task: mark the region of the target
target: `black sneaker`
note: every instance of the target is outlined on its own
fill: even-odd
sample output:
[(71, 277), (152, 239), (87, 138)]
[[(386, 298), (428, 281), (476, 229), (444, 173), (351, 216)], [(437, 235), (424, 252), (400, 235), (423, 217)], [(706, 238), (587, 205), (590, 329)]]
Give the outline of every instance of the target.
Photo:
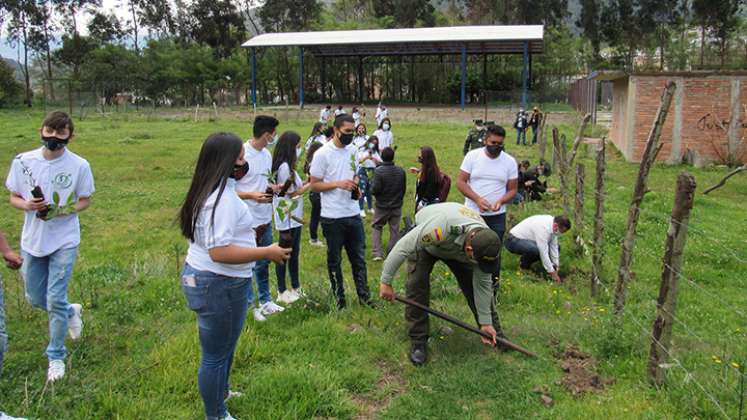
[(424, 364), (427, 360), (427, 344), (412, 344), (410, 354), (410, 361), (416, 366), (420, 366)]

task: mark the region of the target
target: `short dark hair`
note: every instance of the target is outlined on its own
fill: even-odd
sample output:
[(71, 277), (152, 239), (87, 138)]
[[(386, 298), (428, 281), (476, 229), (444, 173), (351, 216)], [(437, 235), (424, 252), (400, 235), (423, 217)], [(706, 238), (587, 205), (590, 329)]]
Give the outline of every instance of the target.
[(279, 125), (279, 121), (273, 116), (262, 115), (258, 115), (255, 119), (253, 125), (253, 134), (254, 138), (258, 138), (263, 135), (267, 133), (271, 133), (277, 129), (275, 128)]
[(382, 161), (387, 162), (391, 162), (394, 160), (395, 152), (391, 147), (386, 147), (381, 151), (381, 155)]
[(494, 135), (505, 138), (506, 134), (506, 133), (505, 129), (501, 126), (493, 124), (487, 127), (487, 131), (488, 135)]
[(563, 215), (559, 215), (554, 217), (554, 223), (556, 223), (559, 227), (565, 231), (567, 231), (571, 229), (571, 223), (568, 217), (567, 217)]
[(339, 129), (342, 127), (343, 123), (348, 123), (355, 124), (355, 120), (354, 119), (351, 115), (345, 114), (341, 114), (335, 118), (334, 125), (335, 128)]
[(72, 136), (74, 130), (74, 126), (73, 122), (71, 118), (67, 113), (60, 111), (53, 111), (47, 115), (43, 122), (43, 126), (57, 131), (67, 128)]
[(323, 132), (323, 134), (326, 136), (324, 137), (330, 138), (334, 135), (334, 131), (333, 127), (327, 127)]
[(524, 160), (521, 162), (521, 166), (527, 168), (530, 166), (530, 162), (528, 160)]

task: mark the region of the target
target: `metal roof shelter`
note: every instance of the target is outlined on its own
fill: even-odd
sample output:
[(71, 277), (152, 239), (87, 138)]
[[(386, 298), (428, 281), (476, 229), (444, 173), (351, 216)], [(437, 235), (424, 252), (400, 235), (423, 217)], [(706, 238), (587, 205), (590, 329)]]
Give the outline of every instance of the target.
[[(363, 97), (362, 57), (374, 56), (461, 55), (461, 93), (460, 97), (461, 109), (465, 108), (466, 90), (466, 74), (467, 54), (523, 54), (524, 62), (522, 74), (522, 105), (526, 107), (528, 82), (531, 70), (531, 54), (543, 52), (543, 33), (544, 29), (542, 25), (512, 25), (508, 26), (473, 26), (397, 29), (355, 30), (339, 31), (273, 33), (258, 35), (241, 45), (252, 50), (252, 105), (257, 106), (256, 85), (256, 48), (279, 47), (298, 47), (300, 68), (299, 73), (299, 101), (302, 108), (304, 103), (304, 91), (303, 84), (305, 51), (322, 59), (322, 85), (325, 86), (325, 58), (359, 56), (359, 94)], [(323, 88), (322, 97), (324, 101), (325, 92)]]

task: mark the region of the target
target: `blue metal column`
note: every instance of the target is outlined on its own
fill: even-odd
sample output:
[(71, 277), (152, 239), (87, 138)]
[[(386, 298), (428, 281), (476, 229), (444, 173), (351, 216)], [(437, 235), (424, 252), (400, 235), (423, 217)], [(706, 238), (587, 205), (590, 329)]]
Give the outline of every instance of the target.
[(257, 86), (256, 75), (257, 71), (256, 54), (256, 48), (252, 48), (251, 55), (251, 97), (252, 101), (253, 109), (256, 110), (257, 104)]
[(466, 56), (467, 58), (466, 51), (466, 45), (463, 44), (461, 54), (461, 77), (460, 96), (460, 100), (461, 110), (463, 111), (465, 110), (466, 94)]
[(522, 94), (521, 105), (525, 110), (527, 109), (528, 95), (527, 89), (528, 87), (528, 61), (529, 57), (528, 50), (528, 41), (524, 41), (523, 46), (523, 59), (522, 82)]
[(304, 105), (304, 48), (300, 46), (299, 51), (299, 98), (300, 108), (303, 109)]

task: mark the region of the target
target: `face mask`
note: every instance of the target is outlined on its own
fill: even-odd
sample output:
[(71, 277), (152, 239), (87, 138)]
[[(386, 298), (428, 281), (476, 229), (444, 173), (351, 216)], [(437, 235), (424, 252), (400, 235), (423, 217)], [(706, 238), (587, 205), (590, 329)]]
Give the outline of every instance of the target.
[(382, 125), (383, 130), (388, 131), (390, 129), (390, 125), (385, 123), (385, 124)]
[(341, 133), (339, 137), (341, 143), (346, 146), (352, 143), (354, 136), (351, 132), (350, 134)]
[(368, 149), (370, 150), (374, 150), (376, 146), (376, 145), (371, 143), (368, 145)]
[(498, 157), (503, 150), (503, 145), (502, 144), (498, 145), (491, 145), (485, 146), (487, 152), (490, 156), (495, 157), (493, 158)]
[(276, 133), (272, 138), (272, 139), (269, 143), (268, 141), (268, 146), (274, 146), (277, 142), (279, 138), (279, 135)]
[(230, 177), (238, 181), (239, 180), (243, 178), (248, 172), (249, 170), (249, 166), (248, 162), (244, 162), (244, 164), (242, 165), (234, 165), (234, 169)]
[(48, 137), (42, 136), (41, 139), (42, 143), (47, 149), (51, 151), (55, 151), (64, 147), (68, 144), (69, 139), (62, 139), (52, 136)]

